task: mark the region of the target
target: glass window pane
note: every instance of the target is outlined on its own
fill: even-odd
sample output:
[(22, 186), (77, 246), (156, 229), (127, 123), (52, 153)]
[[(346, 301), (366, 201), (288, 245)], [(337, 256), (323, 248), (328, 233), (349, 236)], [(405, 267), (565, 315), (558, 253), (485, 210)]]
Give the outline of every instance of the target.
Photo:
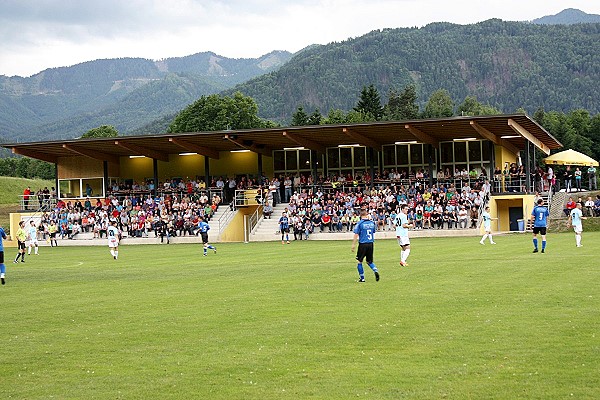
[(386, 165), (396, 165), (396, 163), (395, 146), (383, 146), (383, 164)]
[(104, 197), (103, 178), (89, 178), (87, 179), (82, 179), (83, 192), (81, 196), (94, 197)]
[(311, 153), (310, 150), (299, 150), (299, 169), (309, 169), (311, 168), (310, 161), (311, 157)]
[(330, 148), (328, 149), (327, 150), (327, 163), (328, 169), (337, 168), (339, 168), (339, 148)]
[(491, 157), (490, 156), (490, 143), (492, 142), (487, 141), (483, 141), (482, 144), (482, 160), (487, 161), (489, 162)]
[(476, 161), (480, 161), (481, 159), (481, 141), (472, 141), (468, 143), (469, 159), (470, 162)]
[(366, 148), (364, 147), (353, 148), (354, 156), (354, 167), (364, 167), (366, 164)]
[(286, 164), (286, 170), (296, 170), (298, 169), (298, 165), (297, 150), (290, 150), (285, 152)]
[(274, 162), (274, 170), (276, 171), (280, 171), (285, 169), (285, 156), (284, 151), (274, 151), (273, 164)]
[(441, 162), (444, 163), (452, 163), (453, 161), (453, 143), (451, 142), (444, 142), (440, 144), (441, 152)]
[(466, 162), (467, 155), (466, 152), (466, 145), (467, 143), (463, 141), (456, 141), (458, 142), (454, 142), (454, 156), (455, 162)]
[(340, 157), (341, 167), (343, 168), (347, 168), (352, 166), (352, 148), (340, 148)]
[(65, 180), (59, 180), (59, 192), (61, 198), (70, 198), (81, 197), (80, 188), (80, 179), (69, 179)]
[(396, 145), (396, 149), (397, 165), (408, 165), (409, 163), (408, 149), (408, 145)]
[(411, 164), (422, 164), (423, 162), (422, 149), (423, 145), (421, 144), (411, 144), (410, 147), (410, 160)]

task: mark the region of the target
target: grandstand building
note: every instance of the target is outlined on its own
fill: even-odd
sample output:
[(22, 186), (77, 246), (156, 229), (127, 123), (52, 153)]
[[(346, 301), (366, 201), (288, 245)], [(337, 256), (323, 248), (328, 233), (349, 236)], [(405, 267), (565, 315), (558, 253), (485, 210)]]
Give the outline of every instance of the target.
[[(142, 183), (143, 189), (156, 195), (166, 180), (200, 180), (207, 190), (216, 190), (210, 185), (220, 177), (253, 178), (302, 175), (314, 177), (310, 184), (336, 188), (345, 185), (357, 187), (393, 184), (422, 184), (431, 187), (438, 184), (443, 173), (445, 183), (464, 183), (464, 176), (457, 182), (456, 171), (471, 172), (467, 182), (489, 180), (491, 187), (489, 202), (493, 214), (499, 217), (498, 230), (518, 230), (518, 220), (527, 219), (533, 203), (533, 194), (536, 190), (534, 176), (537, 157), (563, 146), (557, 140), (526, 114), (503, 115), (351, 124), (287, 127), (279, 128), (186, 133), (4, 144), (13, 153), (53, 163), (56, 167), (56, 185), (58, 197), (62, 199), (104, 198), (109, 195), (122, 195), (136, 183)], [(221, 240), (244, 240), (242, 228), (244, 216), (256, 212), (253, 192), (243, 196), (238, 208), (238, 215), (229, 224), (230, 235), (222, 233)], [(522, 168), (518, 181), (501, 178), (494, 174), (495, 170), (513, 164)], [(402, 179), (393, 183), (389, 178), (388, 171), (403, 171)]]

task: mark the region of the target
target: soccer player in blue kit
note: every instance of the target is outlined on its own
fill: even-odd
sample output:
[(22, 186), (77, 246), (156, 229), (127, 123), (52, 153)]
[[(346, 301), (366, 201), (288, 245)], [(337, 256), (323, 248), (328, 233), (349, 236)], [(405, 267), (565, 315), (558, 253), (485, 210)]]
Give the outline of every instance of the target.
[(530, 221), (533, 220), (533, 242), (534, 248), (533, 253), (538, 253), (538, 241), (537, 237), (538, 233), (541, 234), (542, 240), (542, 246), (541, 253), (545, 253), (546, 243), (547, 221), (549, 214), (548, 208), (544, 206), (544, 199), (538, 199), (537, 204), (533, 209), (531, 214)]
[(357, 240), (359, 243), (356, 258), (358, 262), (357, 267), (359, 275), (359, 279), (358, 282), (365, 282), (364, 273), (362, 262), (366, 258), (367, 263), (374, 273), (376, 281), (381, 280), (376, 266), (373, 261), (374, 239), (374, 235), (376, 231), (376, 224), (372, 220), (368, 218), (368, 214), (365, 209), (361, 209), (360, 213), (361, 217), (360, 221), (356, 225), (353, 231), (354, 235), (352, 246), (352, 251), (354, 251)]
[[(286, 213), (284, 212), (283, 211), (282, 215), (279, 220), (279, 224), (281, 235), (282, 244), (286, 244), (284, 243), (290, 244), (289, 237), (289, 220)], [(284, 238), (285, 236), (285, 240), (284, 242)]]
[(217, 250), (215, 246), (210, 245), (208, 242), (208, 232), (210, 229), (210, 227), (208, 223), (204, 221), (204, 219), (201, 215), (199, 218), (198, 227), (198, 231), (200, 234), (202, 239), (203, 245), (203, 256), (207, 256), (207, 250), (210, 249), (214, 250), (215, 255), (217, 251)]

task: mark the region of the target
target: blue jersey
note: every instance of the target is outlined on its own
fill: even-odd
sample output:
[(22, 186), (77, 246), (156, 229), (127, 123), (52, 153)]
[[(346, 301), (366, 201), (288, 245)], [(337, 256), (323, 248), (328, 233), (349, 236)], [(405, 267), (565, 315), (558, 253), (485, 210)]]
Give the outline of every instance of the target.
[(199, 231), (202, 233), (207, 233), (210, 229), (210, 228), (209, 224), (203, 221), (202, 221), (198, 223)]
[(290, 228), (289, 227), (289, 221), (288, 217), (282, 216), (279, 220), (280, 229), (282, 230)]
[(366, 219), (361, 219), (356, 225), (353, 232), (359, 235), (359, 243), (374, 243), (374, 234), (376, 230), (376, 225), (372, 220)]
[(543, 206), (535, 206), (533, 210), (531, 215), (535, 218), (534, 223), (534, 227), (546, 227), (547, 225), (547, 217), (549, 216), (549, 212), (547, 208)]
[(4, 251), (3, 244), (3, 239), (6, 239), (7, 237), (3, 229), (3, 228), (0, 227), (0, 251)]

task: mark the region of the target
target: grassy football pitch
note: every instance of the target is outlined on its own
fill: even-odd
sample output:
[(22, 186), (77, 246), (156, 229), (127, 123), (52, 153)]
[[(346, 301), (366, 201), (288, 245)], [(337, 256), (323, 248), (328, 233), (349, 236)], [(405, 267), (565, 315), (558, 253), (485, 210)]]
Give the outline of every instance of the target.
[(113, 260), (107, 247), (78, 247), (41, 248), (39, 256), (26, 256), (26, 263), (11, 264), (16, 249), (6, 248), (7, 284), (1, 287), (0, 360), (0, 399), (341, 399), (356, 398), (379, 399), (517, 399), (600, 398), (600, 265), (598, 261), (600, 232), (584, 232), (584, 247), (576, 248), (573, 233), (550, 234), (547, 254), (532, 254), (531, 234), (494, 237), (498, 244), (481, 246), (478, 238), (439, 238), (413, 239), (409, 268), (398, 267), (399, 249), (394, 240), (377, 240), (374, 256), (382, 277), (378, 283), (365, 265), (367, 283), (357, 284), (356, 265), (349, 241), (233, 244), (218, 244), (218, 253), (202, 257), (201, 245), (121, 246), (118, 261)]

